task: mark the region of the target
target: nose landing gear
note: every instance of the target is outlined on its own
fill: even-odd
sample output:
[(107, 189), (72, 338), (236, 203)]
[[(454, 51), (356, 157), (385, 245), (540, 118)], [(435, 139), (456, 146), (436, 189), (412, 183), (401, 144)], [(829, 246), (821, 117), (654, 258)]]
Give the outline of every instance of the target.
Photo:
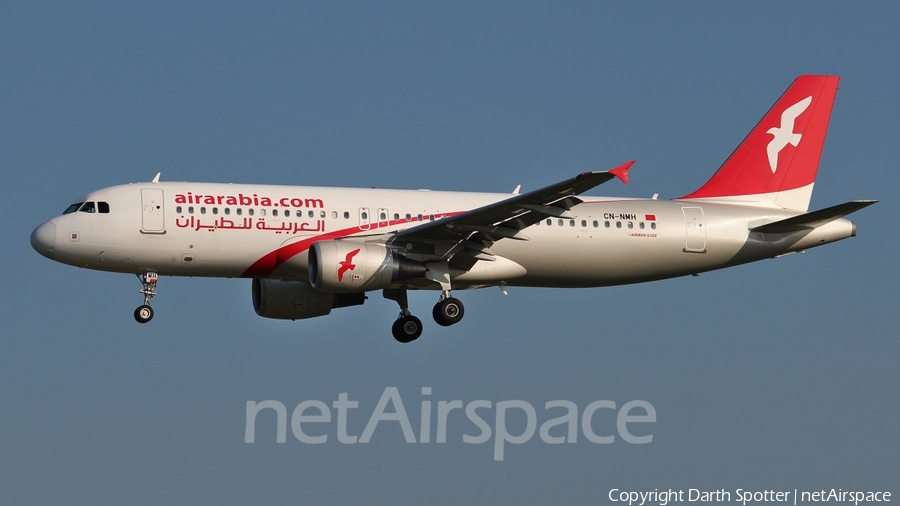
[(154, 312), (150, 304), (151, 300), (156, 294), (155, 290), (158, 280), (158, 274), (154, 272), (149, 272), (137, 275), (143, 286), (139, 293), (144, 294), (144, 304), (135, 309), (134, 316), (135, 320), (141, 324), (149, 322), (154, 317)]

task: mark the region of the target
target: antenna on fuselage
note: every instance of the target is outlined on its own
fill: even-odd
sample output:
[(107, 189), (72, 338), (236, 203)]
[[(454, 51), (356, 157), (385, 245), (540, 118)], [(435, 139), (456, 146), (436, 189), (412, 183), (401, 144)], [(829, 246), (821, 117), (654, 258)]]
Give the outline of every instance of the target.
[(158, 183), (161, 175), (161, 171), (160, 173), (159, 171), (153, 179), (152, 182), (154, 183)]

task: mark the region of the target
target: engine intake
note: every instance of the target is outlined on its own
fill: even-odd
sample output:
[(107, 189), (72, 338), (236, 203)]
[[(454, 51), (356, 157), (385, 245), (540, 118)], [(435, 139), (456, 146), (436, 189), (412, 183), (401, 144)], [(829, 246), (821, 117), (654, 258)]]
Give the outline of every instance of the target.
[(305, 282), (254, 278), (252, 282), (252, 299), (255, 312), (258, 316), (275, 319), (303, 319), (327, 315), (333, 309), (364, 304), (365, 293), (340, 294), (319, 292)]
[(383, 244), (360, 243), (338, 240), (315, 242), (309, 249), (308, 261), (310, 282), (315, 289), (335, 293), (355, 293), (386, 288), (398, 281), (425, 277), (426, 268), (424, 264), (395, 253)]

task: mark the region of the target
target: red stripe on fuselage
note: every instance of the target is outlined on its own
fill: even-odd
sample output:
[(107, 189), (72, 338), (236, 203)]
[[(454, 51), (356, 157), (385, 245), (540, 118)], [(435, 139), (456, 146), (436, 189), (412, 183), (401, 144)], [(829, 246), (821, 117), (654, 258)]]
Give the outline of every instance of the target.
[(247, 278), (267, 278), (281, 265), (289, 259), (298, 254), (307, 250), (314, 242), (335, 239), (345, 237), (362, 230), (358, 227), (354, 227), (349, 229), (344, 229), (312, 237), (289, 244), (267, 254), (252, 264), (241, 276)]
[[(371, 223), (369, 229), (363, 229), (359, 226), (334, 231), (304, 239), (281, 247), (265, 255), (252, 264), (240, 277), (247, 278), (268, 278), (280, 266), (294, 256), (308, 250), (314, 242), (340, 239), (361, 232), (370, 232), (379, 228), (386, 228), (402, 224), (418, 222), (417, 217), (413, 217), (410, 221), (405, 219), (387, 221), (387, 227), (378, 227), (384, 221)], [(436, 216), (449, 217), (460, 213), (458, 212), (448, 212), (446, 213), (431, 213), (425, 216)], [(423, 221), (427, 221), (427, 217)]]

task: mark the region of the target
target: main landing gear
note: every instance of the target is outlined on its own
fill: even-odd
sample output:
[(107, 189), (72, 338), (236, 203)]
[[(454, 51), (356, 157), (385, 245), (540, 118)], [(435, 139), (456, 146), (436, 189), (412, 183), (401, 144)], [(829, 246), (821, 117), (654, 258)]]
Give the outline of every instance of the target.
[(143, 286), (139, 292), (144, 295), (144, 304), (135, 309), (134, 316), (135, 320), (141, 324), (149, 322), (154, 317), (154, 312), (150, 304), (151, 300), (156, 294), (155, 290), (158, 280), (158, 275), (154, 272), (149, 272), (137, 275)]
[(422, 323), (420, 319), (409, 313), (405, 314), (401, 314), (392, 326), (392, 334), (397, 341), (405, 344), (413, 341), (422, 335)]
[(435, 322), (442, 326), (450, 326), (460, 321), (464, 315), (464, 306), (458, 299), (451, 297), (449, 289), (442, 292), (440, 299), (435, 305), (432, 312)]
[(394, 338), (401, 343), (408, 343), (413, 341), (422, 335), (422, 325), (421, 320), (410, 313), (408, 307), (407, 289), (403, 288), (399, 289), (387, 289), (383, 290), (383, 296), (388, 299), (396, 301), (400, 307), (401, 311), (397, 319), (392, 326), (392, 333)]
[[(404, 287), (399, 289), (383, 289), (383, 296), (388, 299), (396, 301), (400, 307), (400, 312), (392, 327), (393, 337), (400, 343), (410, 343), (422, 335), (422, 323), (420, 319), (410, 313), (408, 307), (407, 291)], [(442, 292), (441, 298), (434, 307), (432, 312), (435, 322), (442, 326), (449, 326), (459, 322), (464, 314), (464, 307), (461, 301), (450, 296), (449, 290)]]

